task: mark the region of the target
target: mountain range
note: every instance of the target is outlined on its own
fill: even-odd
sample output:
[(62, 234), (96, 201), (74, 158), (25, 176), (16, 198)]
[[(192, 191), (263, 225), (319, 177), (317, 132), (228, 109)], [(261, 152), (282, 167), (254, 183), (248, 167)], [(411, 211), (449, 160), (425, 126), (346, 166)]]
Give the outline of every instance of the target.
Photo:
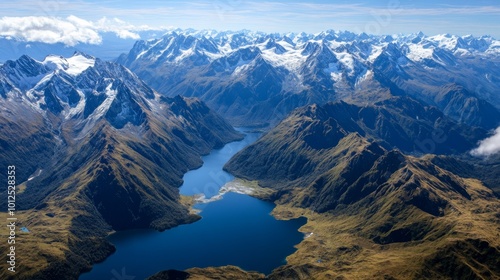
[[(407, 97), (397, 97), (372, 106), (359, 107), (341, 102), (307, 106), (296, 110), (256, 142), (238, 153), (226, 164), (225, 169), (240, 178), (259, 181), (259, 185), (275, 190), (275, 194), (269, 198), (278, 205), (274, 212), (278, 217), (306, 216), (308, 221), (303, 230), (312, 234), (298, 246), (298, 251), (288, 258), (288, 264), (273, 271), (267, 279), (333, 279), (337, 277), (349, 279), (495, 279), (500, 277), (500, 271), (497, 264), (500, 257), (500, 245), (498, 237), (500, 201), (493, 191), (478, 180), (459, 176), (435, 164), (435, 158), (410, 156), (402, 152), (411, 150), (413, 141), (403, 140), (405, 127), (415, 134), (407, 139), (418, 139), (418, 133), (425, 133), (425, 122), (437, 116), (428, 110), (426, 120), (411, 119), (411, 112), (422, 110), (407, 110), (408, 106), (419, 106)], [(445, 129), (456, 134), (445, 146), (450, 149), (462, 145), (461, 135), (467, 130)], [(383, 117), (362, 118), (370, 113), (384, 111)], [(489, 179), (495, 178), (495, 173), (489, 173)], [(441, 166), (453, 166), (442, 162)], [(404, 124), (401, 128), (394, 124)]]
[[(98, 59), (82, 53), (75, 53), (72, 57), (48, 56), (41, 62), (24, 55), (16, 61), (8, 61), (0, 67), (0, 143), (4, 155), (0, 161), (1, 166), (16, 165), (18, 184), (16, 217), (31, 231), (18, 246), (18, 251), (31, 252), (18, 276), (35, 279), (77, 278), (82, 271), (89, 270), (92, 263), (102, 260), (115, 249), (105, 238), (110, 231), (150, 227), (161, 230), (197, 220), (199, 216), (192, 214), (179, 194), (178, 188), (185, 172), (202, 164), (200, 156), (231, 141), (243, 138), (233, 128), (200, 101), (178, 96), (171, 98), (161, 96), (123, 66)], [(2, 279), (9, 279), (4, 269)]]
[[(288, 181), (299, 180), (293, 184), (303, 185), (305, 179), (309, 176), (318, 172), (323, 172), (330, 167), (331, 161), (324, 158), (326, 150), (334, 148), (346, 137), (354, 133), (362, 137), (375, 142), (386, 150), (397, 149), (405, 153), (418, 155), (427, 154), (460, 154), (465, 153), (475, 147), (476, 143), (487, 135), (485, 130), (472, 127), (452, 121), (434, 107), (426, 106), (408, 97), (394, 97), (370, 106), (358, 106), (341, 101), (320, 106), (315, 104), (297, 109), (275, 128), (268, 132), (264, 137), (235, 156), (227, 164), (228, 171), (239, 177), (250, 179), (258, 178), (261, 183), (270, 186), (282, 185)], [(286, 141), (283, 139), (298, 140), (294, 142)]]
[(480, 37), (447, 35), (427, 36), (421, 33), (408, 35), (378, 36), (328, 30), (317, 34), (271, 34), (247, 31), (229, 32), (175, 30), (167, 33), (161, 38), (137, 42), (128, 54), (121, 55), (116, 61), (128, 67), (160, 93), (169, 96), (180, 95), (200, 98), (235, 125), (262, 125), (275, 124), (295, 108), (314, 103), (322, 104), (330, 101), (343, 100), (362, 105), (383, 100), (393, 96), (408, 96), (437, 107), (453, 120), (488, 129), (496, 128), (500, 121), (500, 98), (494, 92), (499, 92), (500, 84), (496, 74), (500, 71), (500, 42), (489, 36)]

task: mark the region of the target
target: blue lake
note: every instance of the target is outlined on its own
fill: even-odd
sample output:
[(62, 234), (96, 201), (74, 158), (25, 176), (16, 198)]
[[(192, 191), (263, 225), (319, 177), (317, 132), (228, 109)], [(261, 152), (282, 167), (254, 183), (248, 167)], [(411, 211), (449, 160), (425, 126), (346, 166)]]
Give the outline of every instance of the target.
[(187, 172), (183, 177), (184, 183), (180, 189), (180, 194), (187, 195), (204, 194), (207, 199), (219, 193), (219, 189), (226, 183), (234, 179), (235, 177), (221, 169), (224, 165), (232, 156), (245, 147), (256, 141), (259, 137), (261, 133), (247, 133), (243, 140), (226, 144), (222, 149), (214, 150), (208, 155), (203, 157), (203, 166), (198, 169)]
[[(258, 271), (267, 274), (277, 267), (286, 263), (285, 258), (295, 251), (294, 245), (298, 244), (303, 238), (303, 234), (297, 231), (307, 220), (303, 218), (287, 221), (280, 221), (269, 215), (275, 205), (243, 194), (228, 193), (220, 200), (196, 206), (201, 210), (202, 219), (192, 224), (184, 225), (162, 232), (151, 230), (134, 230), (117, 232), (107, 239), (116, 246), (117, 251), (102, 263), (94, 265), (92, 271), (81, 275), (81, 280), (123, 278), (123, 275), (143, 279), (160, 271), (170, 269), (183, 270), (194, 267), (234, 265), (247, 270)], [(203, 157), (204, 165), (200, 168), (186, 173), (180, 192), (187, 195), (203, 193), (207, 198), (217, 194), (220, 187), (235, 178), (222, 170), (223, 165), (237, 152), (258, 138), (258, 134), (248, 133), (244, 140), (227, 144), (223, 148)]]

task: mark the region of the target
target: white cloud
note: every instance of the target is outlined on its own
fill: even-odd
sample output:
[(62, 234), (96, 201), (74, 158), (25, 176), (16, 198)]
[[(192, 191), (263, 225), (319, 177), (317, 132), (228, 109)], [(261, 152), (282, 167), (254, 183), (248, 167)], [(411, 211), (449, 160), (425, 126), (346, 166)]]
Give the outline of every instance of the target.
[(96, 22), (96, 28), (101, 31), (108, 32), (113, 32), (119, 37), (123, 39), (128, 39), (128, 38), (137, 40), (140, 39), (140, 36), (132, 31), (138, 31), (150, 29), (147, 26), (137, 27), (117, 18), (109, 19), (104, 17)]
[(495, 154), (500, 152), (500, 127), (498, 127), (495, 131), (494, 135), (479, 142), (479, 147), (471, 151), (471, 154), (477, 156), (487, 156)]
[(101, 32), (111, 32), (123, 39), (140, 39), (140, 36), (135, 32), (139, 31), (152, 29), (147, 26), (141, 26), (137, 27), (127, 23), (117, 18), (109, 19), (105, 17), (95, 22), (88, 21), (71, 15), (66, 18), (46, 17), (39, 16), (39, 17), (32, 16), (26, 17), (2, 17), (0, 20), (0, 35), (9, 38), (14, 38), (25, 41), (32, 42), (57, 43), (63, 43), (69, 46), (73, 46), (79, 43), (98, 44), (102, 43)]
[(101, 44), (102, 39), (96, 30), (92, 28), (92, 23), (86, 21), (75, 17), (71, 16), (66, 19), (62, 19), (49, 17), (2, 17), (0, 20), (0, 35), (11, 37), (26, 41), (33, 42), (58, 43), (63, 43), (70, 46), (73, 46), (79, 43)]

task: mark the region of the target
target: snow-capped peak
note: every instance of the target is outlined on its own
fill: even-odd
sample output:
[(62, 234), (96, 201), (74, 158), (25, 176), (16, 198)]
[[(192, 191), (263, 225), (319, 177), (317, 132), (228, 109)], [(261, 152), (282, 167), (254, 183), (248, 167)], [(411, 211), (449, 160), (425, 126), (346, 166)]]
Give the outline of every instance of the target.
[(76, 76), (82, 73), (82, 72), (95, 65), (95, 58), (92, 57), (79, 52), (75, 52), (73, 56), (69, 58), (65, 58), (60, 56), (50, 55), (46, 57), (42, 63), (48, 67), (54, 70), (58, 70), (63, 71), (72, 76)]

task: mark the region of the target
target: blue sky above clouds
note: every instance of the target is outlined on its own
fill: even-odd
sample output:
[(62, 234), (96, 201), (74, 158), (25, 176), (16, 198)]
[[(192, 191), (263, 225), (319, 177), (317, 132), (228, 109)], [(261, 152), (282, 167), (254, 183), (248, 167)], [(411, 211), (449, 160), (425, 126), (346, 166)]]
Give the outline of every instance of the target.
[[(15, 35), (36, 28), (45, 28), (49, 33), (51, 28), (58, 28), (57, 32), (64, 32), (64, 28), (85, 32), (83, 40), (94, 42), (99, 39), (91, 32), (112, 31), (124, 37), (136, 38), (135, 32), (146, 28), (171, 27), (202, 29), (233, 30), (246, 29), (269, 32), (307, 32), (314, 33), (329, 29), (378, 34), (411, 33), (422, 31), (428, 35), (447, 33), (459, 35), (472, 34), (476, 36), (491, 35), (500, 39), (500, 1), (496, 0), (469, 1), (461, 0), (456, 1), (422, 0), (416, 1), (394, 0), (372, 1), (306, 1), (302, 0), (280, 1), (217, 0), (211, 1), (133, 1), (82, 0), (72, 1), (48, 0), (20, 0), (0, 3), (0, 35)], [(65, 22), (69, 22), (69, 26), (62, 26)], [(53, 40), (58, 40), (55, 34)], [(24, 30), (18, 26), (25, 26)], [(17, 19), (10, 17), (23, 17)]]

